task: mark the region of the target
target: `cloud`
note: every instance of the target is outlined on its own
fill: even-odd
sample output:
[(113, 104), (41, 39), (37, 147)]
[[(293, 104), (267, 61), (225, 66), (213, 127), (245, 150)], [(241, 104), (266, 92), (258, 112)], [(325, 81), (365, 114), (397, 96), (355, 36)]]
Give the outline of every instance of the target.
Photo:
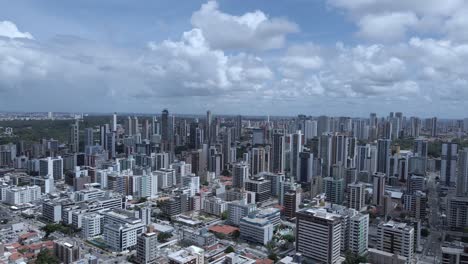
[[(295, 114), (302, 111), (309, 113), (312, 105), (322, 113), (359, 113), (375, 108), (388, 110), (395, 106), (394, 102), (404, 102), (397, 107), (425, 113), (428, 100), (434, 108), (448, 103), (461, 106), (468, 100), (467, 77), (468, 43), (449, 37), (433, 37), (417, 36), (405, 40), (405, 36), (415, 33), (422, 14), (432, 14), (437, 11), (407, 11), (395, 6), (384, 12), (370, 0), (360, 0), (362, 6), (346, 7), (358, 14), (366, 14), (355, 21), (365, 20), (358, 34), (365, 34), (367, 39), (389, 38), (383, 43), (370, 43), (323, 45), (317, 43), (296, 41), (293, 45), (286, 42), (287, 33), (278, 33), (283, 39), (281, 45), (273, 45), (275, 37), (259, 33), (260, 27), (276, 25), (275, 19), (269, 18), (261, 11), (235, 16), (220, 12), (216, 2), (209, 2), (192, 15), (193, 27), (171, 39), (150, 42), (141, 50), (121, 49), (74, 36), (57, 36), (49, 40), (40, 42), (30, 38), (0, 37), (0, 103), (2, 109), (68, 111), (159, 111), (165, 107), (188, 113), (203, 112), (207, 108), (224, 113), (260, 113)], [(201, 12), (207, 12), (208, 21), (223, 26), (215, 28), (193, 23)], [(263, 41), (268, 48), (283, 47), (269, 52), (258, 52)], [(250, 41), (242, 42), (231, 39), (240, 37), (240, 28)], [(378, 36), (384, 31), (392, 31), (392, 36)], [(409, 105), (405, 100), (420, 98)], [(236, 29), (234, 36), (226, 33)], [(388, 16), (371, 16), (380, 13)]]
[[(150, 43), (151, 52), (149, 55), (149, 60), (145, 60), (145, 65), (151, 65), (157, 69), (157, 75), (158, 81), (168, 82), (169, 85), (177, 87), (179, 89), (165, 89), (169, 96), (173, 92), (180, 94), (181, 92), (196, 96), (211, 95), (232, 94), (239, 90), (251, 89), (258, 86), (262, 82), (271, 79), (273, 74), (269, 68), (263, 63), (261, 59), (243, 53), (228, 56), (223, 51), (216, 49), (211, 49), (201, 29), (196, 28), (184, 33), (180, 41), (173, 41), (167, 40), (160, 43)], [(158, 91), (158, 95), (163, 91)]]
[(20, 32), (15, 24), (9, 21), (0, 21), (0, 37), (15, 38), (33, 39), (33, 36), (28, 32)]
[(468, 30), (466, 17), (468, 8), (468, 2), (461, 0), (414, 0), (410, 1), (404, 0), (328, 0), (327, 3), (331, 6), (345, 11), (358, 27), (358, 36), (368, 40), (381, 43), (384, 42), (393, 42), (402, 40), (408, 37), (412, 34), (423, 34), (426, 36), (434, 37), (445, 36), (451, 39), (464, 41), (468, 40), (467, 36)]
[(461, 8), (455, 12), (454, 13), (450, 18), (445, 21), (444, 28), (446, 33), (449, 38), (457, 41), (466, 42), (468, 41), (468, 5), (462, 8)]
[(245, 49), (266, 50), (282, 48), (284, 46), (287, 35), (299, 31), (299, 27), (294, 23), (282, 18), (269, 18), (266, 14), (259, 10), (246, 13), (240, 16), (236, 16), (224, 13), (219, 10), (219, 4), (215, 1), (210, 1), (202, 5), (201, 9), (193, 13), (191, 20), (192, 25), (196, 28), (200, 28), (209, 44), (213, 49)]
[(368, 14), (361, 18), (358, 22), (359, 30), (358, 35), (359, 35), (365, 38), (380, 42), (389, 42), (402, 39), (405, 37), (406, 33), (410, 27), (414, 27), (418, 22), (416, 15), (410, 12), (406, 12), (400, 13), (396, 12), (394, 13), (388, 13), (376, 15), (377, 14)]

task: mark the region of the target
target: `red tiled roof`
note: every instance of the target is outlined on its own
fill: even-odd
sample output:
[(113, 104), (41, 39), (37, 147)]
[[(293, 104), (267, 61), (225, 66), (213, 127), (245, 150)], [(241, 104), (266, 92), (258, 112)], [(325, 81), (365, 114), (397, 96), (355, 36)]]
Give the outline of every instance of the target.
[(37, 233), (35, 232), (29, 232), (27, 233), (26, 233), (20, 236), (19, 238), (20, 240), (24, 240), (29, 238), (32, 237), (37, 236)]
[(210, 231), (217, 233), (221, 233), (227, 235), (229, 235), (233, 233), (234, 231), (239, 230), (239, 228), (227, 225), (217, 225), (209, 228), (209, 232)]
[(22, 245), (20, 244), (16, 242), (9, 245), (6, 245), (7, 248), (8, 246), (16, 249), (17, 248), (18, 248)]
[(13, 253), (9, 258), (9, 260), (14, 261), (18, 260), (19, 259), (23, 258), (23, 255), (19, 253)]
[(273, 264), (273, 260), (269, 259), (257, 259), (256, 262), (256, 264)]
[(213, 245), (206, 248), (207, 251), (209, 251), (221, 248), (222, 247), (224, 246), (222, 245), (218, 243), (218, 244)]

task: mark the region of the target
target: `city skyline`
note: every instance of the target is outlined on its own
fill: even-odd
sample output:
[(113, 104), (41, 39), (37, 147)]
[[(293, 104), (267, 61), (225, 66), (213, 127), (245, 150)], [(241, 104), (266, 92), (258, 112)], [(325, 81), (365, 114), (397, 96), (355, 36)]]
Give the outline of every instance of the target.
[(143, 1), (136, 4), (125, 1), (85, 1), (78, 3), (16, 1), (12, 3), (0, 2), (4, 7), (0, 12), (0, 101), (3, 111), (157, 112), (164, 108), (177, 109), (183, 113), (203, 113), (206, 109), (225, 114), (291, 116), (299, 113), (366, 117), (369, 112), (385, 113), (399, 111), (416, 116), (440, 116), (460, 119), (468, 98), (466, 72), (463, 62), (466, 58), (466, 33), (468, 29), (462, 19), (468, 7), (463, 1), (350, 1), (334, 0), (312, 1), (253, 1), (239, 5), (233, 0), (218, 1), (193, 1), (174, 4), (169, 1)]

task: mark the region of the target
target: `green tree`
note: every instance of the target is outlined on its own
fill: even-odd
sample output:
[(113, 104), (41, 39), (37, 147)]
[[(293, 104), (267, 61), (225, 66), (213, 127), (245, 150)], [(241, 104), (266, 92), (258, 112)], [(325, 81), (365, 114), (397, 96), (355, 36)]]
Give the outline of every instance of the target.
[(235, 230), (234, 232), (233, 230), (232, 236), (234, 239), (238, 239), (240, 236), (240, 231), (239, 230)]
[(278, 257), (277, 254), (273, 253), (272, 253), (268, 255), (268, 258), (272, 260), (274, 261), (272, 262), (277, 262), (278, 261)]
[(216, 232), (215, 235), (218, 239), (224, 239), (227, 237), (222, 233), (220, 233)]
[(159, 233), (157, 238), (160, 243), (168, 242), (167, 241), (168, 239), (172, 237), (173, 236), (169, 233), (165, 233), (161, 232)]
[(276, 246), (277, 246), (275, 241), (274, 240), (270, 240), (266, 245), (267, 246), (265, 246), (270, 254), (273, 253), (276, 248)]
[(35, 262), (37, 264), (59, 264), (60, 262), (56, 256), (48, 249), (43, 249), (45, 250), (41, 250), (37, 256), (37, 258)]
[(361, 256), (353, 253), (351, 251), (347, 251), (345, 255), (346, 258), (344, 264), (355, 264), (366, 263), (368, 262), (366, 257), (365, 256)]
[(225, 250), (224, 253), (228, 254), (234, 252), (235, 252), (235, 250), (232, 246), (228, 246)]
[(64, 231), (64, 229), (65, 227), (59, 224), (51, 223), (50, 223), (41, 228), (43, 232), (44, 230), (45, 234), (45, 238), (48, 238), (51, 233), (59, 231), (60, 232)]
[(221, 218), (222, 220), (226, 220), (228, 217), (228, 212), (226, 211), (221, 214)]
[(148, 200), (147, 197), (141, 197), (140, 199), (139, 197), (138, 203), (143, 203), (147, 201)]
[(422, 229), (421, 230), (421, 236), (425, 237), (429, 236), (430, 232), (428, 229), (424, 228)]
[(287, 234), (282, 237), (282, 238), (287, 241), (287, 242), (292, 243), (295, 241), (295, 236), (291, 234)]

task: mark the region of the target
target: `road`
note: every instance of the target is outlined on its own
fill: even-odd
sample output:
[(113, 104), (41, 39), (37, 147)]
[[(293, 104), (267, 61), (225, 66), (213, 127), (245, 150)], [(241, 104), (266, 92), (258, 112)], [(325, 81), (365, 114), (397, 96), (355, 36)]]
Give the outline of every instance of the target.
[(437, 183), (435, 177), (439, 175), (435, 173), (429, 173), (428, 176), (427, 186), (428, 190), (428, 200), (429, 210), (428, 217), (429, 229), (430, 233), (427, 239), (423, 249), (422, 255), (423, 257), (432, 259), (434, 263), (439, 263), (441, 256), (441, 243), (439, 239), (441, 238), (443, 234), (441, 230), (440, 211), (439, 213), (440, 205), (440, 201), (439, 196), (437, 190)]

